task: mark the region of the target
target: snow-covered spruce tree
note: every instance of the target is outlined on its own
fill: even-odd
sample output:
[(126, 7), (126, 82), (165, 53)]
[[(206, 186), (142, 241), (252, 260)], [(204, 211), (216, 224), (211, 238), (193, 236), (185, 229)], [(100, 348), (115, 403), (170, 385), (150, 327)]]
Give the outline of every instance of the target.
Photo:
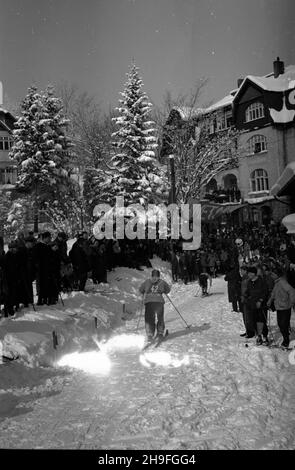
[(124, 196), (126, 205), (132, 203), (139, 203), (144, 205), (148, 203), (162, 201), (166, 196), (165, 176), (155, 158), (155, 151), (157, 144), (153, 123), (149, 118), (152, 106), (142, 88), (143, 82), (139, 75), (139, 70), (133, 62), (130, 68), (124, 90), (121, 94), (123, 98), (119, 100), (120, 106), (115, 109), (119, 115), (113, 118), (116, 125), (116, 130), (112, 135), (114, 139), (113, 143), (114, 151), (110, 165), (110, 171), (103, 171), (103, 175), (96, 174), (95, 178), (100, 182), (96, 198), (114, 204), (116, 196)]
[(0, 237), (9, 237), (11, 234), (10, 225), (8, 221), (9, 212), (11, 208), (13, 203), (12, 204), (11, 192), (9, 191), (0, 191)]
[(38, 209), (42, 209), (44, 202), (49, 202), (56, 199), (57, 191), (61, 200), (68, 191), (68, 186), (72, 184), (70, 177), (70, 152), (72, 145), (66, 134), (68, 120), (64, 118), (62, 101), (54, 95), (54, 89), (50, 86), (43, 92), (38, 92), (36, 86), (29, 87), (28, 93), (21, 105), (21, 114), (15, 124), (14, 137), (14, 143), (9, 156), (18, 164), (18, 176), (15, 189), (20, 193), (29, 195), (33, 198), (36, 217), (34, 230), (38, 231)]

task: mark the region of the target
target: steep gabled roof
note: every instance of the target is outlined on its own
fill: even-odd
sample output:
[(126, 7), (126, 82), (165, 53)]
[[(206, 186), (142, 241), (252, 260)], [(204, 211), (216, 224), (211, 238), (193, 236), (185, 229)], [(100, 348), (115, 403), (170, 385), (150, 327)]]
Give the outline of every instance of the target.
[(295, 65), (291, 65), (286, 68), (284, 73), (275, 78), (273, 73), (262, 77), (258, 76), (249, 75), (245, 77), (239, 88), (237, 93), (234, 98), (234, 102), (237, 99), (245, 85), (245, 83), (250, 81), (256, 85), (264, 91), (281, 92), (285, 91), (289, 89), (295, 88)]

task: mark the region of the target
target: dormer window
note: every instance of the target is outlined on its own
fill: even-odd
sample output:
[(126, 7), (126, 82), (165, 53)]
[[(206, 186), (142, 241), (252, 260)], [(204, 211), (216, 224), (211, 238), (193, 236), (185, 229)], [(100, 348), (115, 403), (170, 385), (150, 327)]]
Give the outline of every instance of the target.
[(267, 141), (265, 136), (263, 135), (253, 135), (247, 142), (248, 146), (247, 150), (249, 155), (256, 154), (267, 150)]
[(250, 122), (261, 118), (264, 117), (264, 105), (260, 102), (254, 102), (247, 107), (246, 112), (246, 122)]

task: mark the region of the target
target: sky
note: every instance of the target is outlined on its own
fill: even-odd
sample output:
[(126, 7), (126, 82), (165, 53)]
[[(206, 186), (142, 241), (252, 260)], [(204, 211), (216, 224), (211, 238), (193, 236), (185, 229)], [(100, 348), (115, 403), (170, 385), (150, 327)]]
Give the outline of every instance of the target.
[(272, 71), (272, 63), (278, 55), (287, 65), (295, 64), (295, 0), (0, 0), (0, 77), (4, 90), (4, 96), (14, 103), (18, 103), (25, 97), (28, 87), (33, 84), (43, 90), (49, 83), (58, 86), (66, 81), (93, 96), (104, 112), (118, 105), (119, 93), (123, 90), (130, 64), (134, 60), (140, 71), (145, 91), (153, 103), (161, 105), (164, 95), (169, 90), (173, 96), (190, 92), (199, 79), (205, 78), (209, 80), (204, 90), (201, 104), (217, 101), (237, 87), (237, 79), (249, 75), (264, 75)]

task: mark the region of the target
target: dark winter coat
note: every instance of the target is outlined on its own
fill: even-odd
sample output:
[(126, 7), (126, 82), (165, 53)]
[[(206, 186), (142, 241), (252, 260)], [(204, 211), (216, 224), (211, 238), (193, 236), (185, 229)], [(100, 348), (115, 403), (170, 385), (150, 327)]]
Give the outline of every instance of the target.
[(227, 284), (228, 292), (228, 298), (229, 302), (234, 302), (240, 299), (241, 293), (241, 278), (238, 267), (235, 267), (226, 273), (225, 277), (224, 278), (226, 282), (227, 280), (228, 286)]
[[(287, 254), (289, 262), (294, 265), (295, 263), (295, 245), (292, 244), (288, 249)], [(295, 288), (295, 269), (293, 268), (294, 269), (289, 269), (287, 275), (287, 279), (290, 285), (294, 288)]]
[(38, 277), (47, 277), (48, 269), (49, 263), (50, 265), (50, 260), (52, 251), (50, 246), (45, 244), (41, 242), (37, 242), (35, 246), (32, 248)]
[(56, 242), (58, 246), (58, 249), (61, 261), (65, 264), (69, 263), (68, 262), (67, 249), (67, 243), (66, 241), (59, 238), (56, 238), (55, 240), (55, 244)]
[(244, 303), (245, 299), (245, 295), (249, 279), (249, 277), (247, 273), (241, 277), (241, 302)]
[(253, 310), (257, 309), (256, 303), (261, 300), (262, 308), (266, 303), (268, 295), (268, 289), (266, 284), (261, 277), (257, 277), (256, 279), (252, 280), (249, 279), (245, 293), (245, 305), (249, 310)]
[(90, 269), (90, 264), (84, 249), (82, 245), (81, 245), (77, 242), (76, 241), (73, 245), (72, 249), (70, 250), (69, 254), (74, 270), (77, 271), (82, 274), (86, 274)]
[(0, 305), (4, 303), (4, 259), (5, 253), (3, 250), (1, 253), (1, 246), (0, 248)]
[(98, 282), (98, 283), (107, 281), (107, 262), (105, 253), (98, 247), (92, 247), (91, 260), (91, 264), (92, 276), (93, 280)]
[(34, 260), (33, 253), (32, 249), (28, 249), (24, 247), (19, 248), (17, 253), (19, 258), (19, 264), (21, 267), (20, 275), (22, 284), (26, 294), (22, 303), (26, 304), (27, 303), (33, 303), (33, 288), (32, 284), (35, 277), (35, 265)]
[(4, 257), (3, 271), (4, 277), (4, 290), (5, 304), (16, 305), (20, 303), (28, 304), (31, 301), (26, 282), (26, 272), (23, 260), (18, 252), (13, 252), (9, 250)]
[(55, 299), (57, 300), (59, 292), (60, 292), (61, 288), (61, 256), (59, 250), (55, 250), (57, 251), (51, 249), (51, 256), (49, 266), (48, 275), (49, 273), (48, 280), (48, 298), (51, 299)]

